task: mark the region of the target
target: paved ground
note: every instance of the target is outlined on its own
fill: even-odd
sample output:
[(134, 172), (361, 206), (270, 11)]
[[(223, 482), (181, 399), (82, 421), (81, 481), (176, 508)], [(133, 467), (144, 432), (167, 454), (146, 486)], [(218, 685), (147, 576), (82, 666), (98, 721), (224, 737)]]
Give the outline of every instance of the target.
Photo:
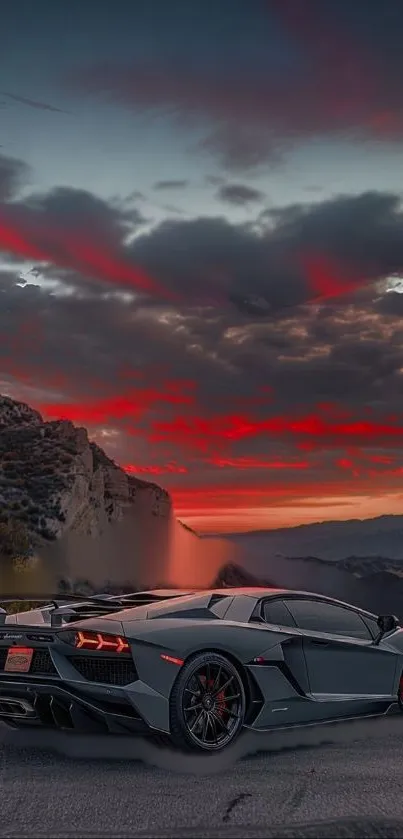
[[(341, 728), (266, 738), (247, 737), (234, 755), (208, 763), (171, 754), (139, 741), (123, 750), (122, 745), (110, 740), (55, 740), (51, 743), (37, 736), (30, 738), (0, 727), (0, 837), (42, 837), (187, 837), (288, 836), (292, 837), (403, 836), (402, 754), (403, 748), (403, 721), (399, 718), (351, 725)], [(323, 820), (344, 820), (335, 825), (324, 825)], [(260, 747), (267, 748), (264, 753), (255, 751)], [(249, 755), (242, 758), (240, 750)]]

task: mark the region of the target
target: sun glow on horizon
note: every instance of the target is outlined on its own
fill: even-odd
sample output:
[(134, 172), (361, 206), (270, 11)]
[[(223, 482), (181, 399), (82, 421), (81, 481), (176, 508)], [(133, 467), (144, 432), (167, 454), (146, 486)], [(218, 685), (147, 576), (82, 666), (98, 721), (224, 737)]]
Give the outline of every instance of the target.
[(196, 507), (184, 509), (175, 506), (175, 512), (178, 518), (197, 532), (205, 534), (222, 534), (234, 532), (247, 532), (255, 530), (271, 530), (279, 528), (290, 528), (301, 525), (334, 521), (345, 521), (353, 519), (369, 519), (384, 515), (401, 515), (403, 507), (403, 492), (397, 492), (374, 497), (369, 496), (323, 497), (319, 499), (295, 499), (293, 503), (288, 502), (270, 507), (232, 507), (208, 508)]

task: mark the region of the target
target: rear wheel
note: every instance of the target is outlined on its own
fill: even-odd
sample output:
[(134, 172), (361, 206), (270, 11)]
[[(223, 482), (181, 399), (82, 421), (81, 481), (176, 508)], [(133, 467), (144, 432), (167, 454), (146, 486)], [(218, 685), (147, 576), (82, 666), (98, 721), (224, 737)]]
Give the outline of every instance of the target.
[(214, 752), (222, 750), (235, 741), (243, 726), (246, 710), (246, 698), (242, 679), (236, 667), (223, 655), (210, 652), (197, 654), (187, 661), (183, 667), (173, 688), (170, 701), (171, 721), (171, 736), (175, 745), (202, 752)]
[(400, 679), (398, 691), (398, 703), (400, 711), (403, 713), (403, 672), (400, 678)]

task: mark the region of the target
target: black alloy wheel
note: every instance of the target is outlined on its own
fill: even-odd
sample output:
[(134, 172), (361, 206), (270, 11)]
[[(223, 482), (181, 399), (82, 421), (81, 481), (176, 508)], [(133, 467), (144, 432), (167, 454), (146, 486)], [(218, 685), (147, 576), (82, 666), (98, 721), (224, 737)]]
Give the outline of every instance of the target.
[(242, 679), (236, 667), (224, 655), (213, 653), (201, 653), (191, 658), (183, 667), (174, 686), (171, 697), (171, 733), (174, 741), (179, 745), (185, 745), (197, 751), (219, 751), (229, 746), (239, 734), (243, 726), (246, 710), (246, 698)]

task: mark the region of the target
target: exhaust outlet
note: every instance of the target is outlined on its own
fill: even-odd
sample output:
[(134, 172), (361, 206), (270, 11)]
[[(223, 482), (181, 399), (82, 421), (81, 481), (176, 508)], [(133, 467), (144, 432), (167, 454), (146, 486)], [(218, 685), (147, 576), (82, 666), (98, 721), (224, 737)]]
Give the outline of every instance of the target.
[(14, 697), (0, 697), (0, 717), (19, 718), (36, 717), (36, 713), (35, 709), (31, 703), (24, 699), (18, 699)]

